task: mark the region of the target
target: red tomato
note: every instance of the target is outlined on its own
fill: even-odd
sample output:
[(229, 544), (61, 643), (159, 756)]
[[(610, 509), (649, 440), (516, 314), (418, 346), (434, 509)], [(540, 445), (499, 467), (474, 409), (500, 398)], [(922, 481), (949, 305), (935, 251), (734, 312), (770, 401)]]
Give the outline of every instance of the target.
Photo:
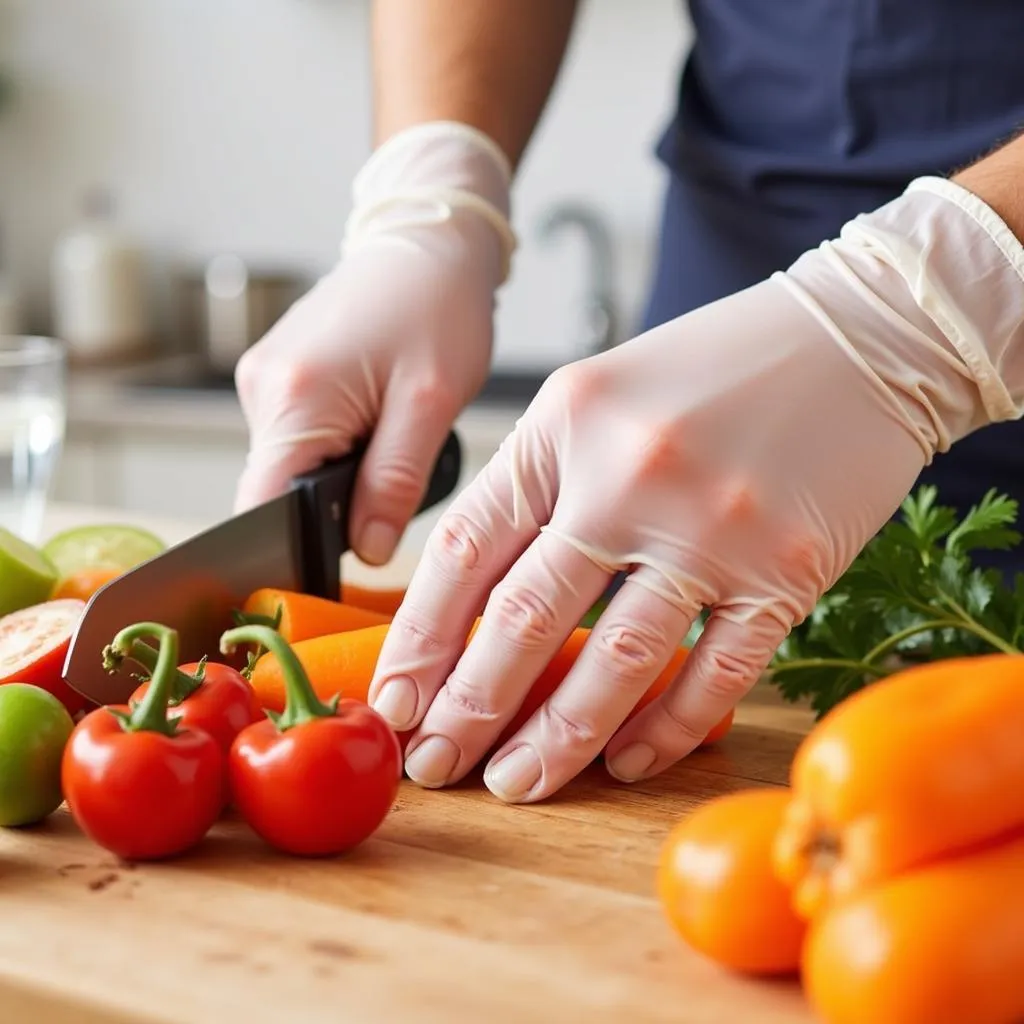
[(33, 684), (48, 691), (58, 698), (73, 716), (86, 706), (86, 700), (63, 681), (63, 667), (70, 641), (85, 608), (85, 602), (75, 599), (63, 599), (46, 602), (10, 613), (0, 619), (0, 685), (13, 682)]
[(282, 730), (270, 719), (251, 725), (238, 735), (231, 749), (228, 766), (231, 791), (235, 806), (257, 834), (276, 848), (292, 854), (312, 856), (336, 854), (358, 845), (372, 834), (387, 816), (397, 794), (402, 764), (398, 739), (384, 719), (363, 702), (349, 699), (340, 701), (333, 716), (315, 717)]
[[(218, 818), (223, 807), (225, 756), (217, 742), (204, 732), (181, 728), (172, 736), (152, 730), (128, 731), (107, 707), (93, 710), (77, 725), (65, 749), (62, 765), (62, 785), (68, 808), (81, 829), (97, 844), (126, 860), (148, 860), (178, 855), (198, 843)], [(128, 706), (115, 709), (128, 715)]]
[[(263, 713), (252, 687), (240, 672), (229, 666), (217, 663), (205, 663), (202, 667), (202, 680), (196, 688), (179, 702), (168, 705), (167, 717), (190, 729), (199, 729), (211, 735), (227, 755), (234, 739), (243, 728), (263, 718)], [(133, 693), (130, 702), (141, 702), (150, 687), (148, 681), (141, 684)], [(184, 675), (194, 677), (200, 667), (197, 662), (180, 666), (180, 670)]]
[(204, 731), (177, 726), (167, 715), (167, 705), (177, 681), (178, 633), (157, 623), (142, 622), (119, 631), (108, 650), (114, 659), (124, 659), (143, 635), (156, 636), (161, 642), (145, 701), (129, 706), (100, 708), (85, 716), (73, 731), (63, 754), (61, 776), (63, 792), (72, 816), (89, 838), (123, 859), (146, 860), (175, 856), (198, 843), (220, 815), (226, 794), (226, 755), (216, 739)]

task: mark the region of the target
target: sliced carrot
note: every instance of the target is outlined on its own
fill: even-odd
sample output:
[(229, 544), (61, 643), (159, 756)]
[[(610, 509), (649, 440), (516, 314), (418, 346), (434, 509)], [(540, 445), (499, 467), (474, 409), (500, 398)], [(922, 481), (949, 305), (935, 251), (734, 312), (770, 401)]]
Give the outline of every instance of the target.
[(386, 614), (393, 617), (405, 596), (406, 592), (404, 588), (371, 588), (343, 581), (341, 585), (340, 599), (343, 603), (361, 608)]
[(390, 623), (389, 615), (327, 599), (297, 592), (273, 588), (262, 588), (253, 592), (247, 599), (241, 610), (243, 614), (261, 616), (274, 620), (280, 611), (280, 620), (277, 630), (288, 642), (292, 643), (322, 636)]
[[(327, 700), (336, 694), (365, 702), (388, 626), (384, 624), (295, 642), (293, 648), (319, 698)], [(590, 630), (584, 627), (577, 627), (537, 679), (518, 711), (496, 742), (502, 743), (521, 727), (560, 685), (581, 652)], [(262, 706), (272, 711), (282, 711), (285, 701), (285, 688), (279, 666), (273, 654), (266, 654), (258, 660), (252, 672), (251, 681)], [(668, 665), (640, 699), (629, 717), (633, 716), (662, 693), (678, 673), (689, 651), (681, 647)], [(730, 730), (733, 715), (731, 711), (712, 731), (702, 745), (718, 740)]]

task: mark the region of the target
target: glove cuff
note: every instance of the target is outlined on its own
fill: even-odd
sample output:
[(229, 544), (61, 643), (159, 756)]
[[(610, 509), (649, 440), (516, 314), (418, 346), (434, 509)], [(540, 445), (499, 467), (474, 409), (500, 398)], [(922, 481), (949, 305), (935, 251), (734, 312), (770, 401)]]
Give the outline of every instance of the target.
[(892, 392), (929, 459), (972, 431), (990, 423), (1019, 418), (1024, 412), (1024, 247), (998, 215), (979, 198), (950, 180), (928, 177), (914, 180), (897, 200), (846, 223), (839, 236), (797, 260), (781, 278), (839, 342)]
[(343, 250), (347, 252), (371, 236), (452, 221), (459, 211), (468, 211), (488, 222), (494, 230), (501, 248), (500, 284), (507, 279), (518, 240), (510, 224), (511, 165), (500, 148), (489, 136), (470, 126), (456, 122), (436, 121), (416, 125), (397, 133), (377, 148), (357, 175), (353, 184), (353, 209), (346, 226)]

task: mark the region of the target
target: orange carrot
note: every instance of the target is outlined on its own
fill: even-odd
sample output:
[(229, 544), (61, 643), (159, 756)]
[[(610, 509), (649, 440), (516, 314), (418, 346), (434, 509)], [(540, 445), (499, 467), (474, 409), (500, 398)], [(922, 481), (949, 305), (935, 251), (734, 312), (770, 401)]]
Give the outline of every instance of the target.
[[(589, 627), (578, 627), (571, 634), (546, 668), (537, 679), (518, 710), (498, 738), (497, 745), (501, 745), (516, 733), (555, 691), (565, 678), (580, 654), (591, 632)], [(679, 648), (665, 668), (641, 697), (625, 720), (630, 720), (645, 707), (662, 694), (680, 671), (688, 653), (687, 648)], [(709, 745), (725, 736), (731, 728), (734, 713), (730, 710), (705, 739), (702, 746)], [(469, 635), (471, 639), (479, 623), (478, 619)]]
[[(324, 701), (340, 693), (343, 697), (365, 701), (388, 626), (384, 624), (367, 628), (313, 638), (293, 643), (294, 651), (306, 672), (317, 695)], [(590, 632), (589, 628), (577, 627), (539, 676), (516, 714), (498, 739), (499, 745), (512, 735), (560, 685), (579, 655)], [(273, 654), (266, 654), (257, 661), (252, 673), (251, 682), (263, 707), (275, 711), (284, 710), (285, 688), (279, 665)], [(629, 717), (633, 716), (663, 692), (679, 671), (689, 651), (681, 647), (667, 666), (641, 698)], [(704, 745), (719, 739), (729, 731), (733, 716), (730, 711), (704, 741)]]
[(393, 618), (406, 594), (405, 588), (370, 588), (342, 581), (340, 598), (343, 603), (367, 610), (379, 612)]
[(730, 709), (724, 717), (711, 730), (700, 745), (702, 747), (706, 747), (715, 743), (726, 736), (730, 731), (734, 721), (735, 713), (735, 709)]
[(274, 588), (262, 588), (252, 592), (241, 609), (243, 615), (264, 617), (273, 620), (280, 611), (280, 620), (276, 630), (290, 643), (385, 624), (390, 621), (390, 616), (339, 602), (306, 594)]
[[(585, 627), (577, 627), (537, 679), (518, 710), (496, 741), (499, 746), (516, 733), (554, 692), (563, 681), (581, 653), (591, 631)], [(654, 681), (627, 718), (631, 718), (661, 693), (678, 673), (688, 653), (685, 648), (678, 648), (668, 666)]]
[[(316, 693), (323, 701), (335, 695), (366, 702), (374, 670), (388, 627), (386, 623), (355, 630), (325, 635), (294, 642), (292, 646)], [(265, 653), (254, 665), (250, 680), (261, 705), (266, 709), (281, 712), (285, 705), (285, 685), (277, 658), (273, 653)]]

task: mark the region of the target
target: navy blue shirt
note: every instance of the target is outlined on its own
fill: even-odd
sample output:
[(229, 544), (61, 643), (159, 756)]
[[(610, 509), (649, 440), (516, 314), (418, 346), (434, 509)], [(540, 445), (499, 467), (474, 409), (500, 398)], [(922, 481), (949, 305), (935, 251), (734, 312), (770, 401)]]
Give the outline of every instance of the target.
[[(644, 327), (658, 324), (764, 279), (838, 231), (848, 219), (895, 198), (915, 176), (948, 173), (980, 157), (1024, 127), (1024, 0), (689, 0), (696, 38), (680, 78), (676, 114), (660, 141), (657, 154), (670, 171), (656, 268)], [(1024, 499), (1024, 424), (1017, 422), (983, 429), (939, 458), (922, 478), (938, 484), (941, 499), (963, 511), (993, 485)]]
[[(947, 173), (976, 159), (1024, 126), (1024, 2), (1020, 0), (689, 0), (696, 38), (680, 79), (677, 113), (660, 142), (657, 153), (672, 172), (667, 229), (690, 237), (673, 245), (668, 294), (653, 296), (652, 321), (660, 321), (760, 280), (769, 271), (786, 267), (805, 249), (835, 235), (847, 218), (891, 200), (917, 175)], [(715, 259), (719, 249), (730, 258)]]

